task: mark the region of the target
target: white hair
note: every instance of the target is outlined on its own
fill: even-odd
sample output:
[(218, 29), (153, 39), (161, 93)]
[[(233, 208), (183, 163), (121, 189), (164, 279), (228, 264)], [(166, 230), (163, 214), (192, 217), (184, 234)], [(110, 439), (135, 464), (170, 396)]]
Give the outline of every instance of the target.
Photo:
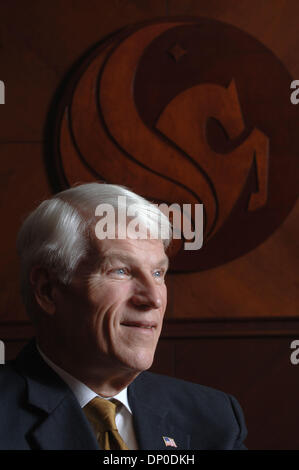
[(100, 204), (109, 204), (115, 209), (119, 209), (119, 196), (125, 196), (127, 207), (133, 204), (138, 210), (136, 216), (139, 223), (146, 227), (159, 228), (157, 233), (170, 234), (167, 238), (163, 238), (164, 249), (168, 247), (172, 236), (171, 225), (168, 218), (160, 210), (157, 206), (122, 186), (103, 183), (89, 183), (76, 186), (56, 194), (51, 198), (42, 202), (25, 220), (20, 229), (17, 240), (17, 248), (21, 266), (21, 292), (28, 314), (32, 305), (33, 295), (30, 280), (30, 273), (33, 266), (38, 265), (50, 270), (56, 275), (58, 280), (64, 284), (69, 284), (80, 261), (88, 256), (95, 238), (94, 227), (96, 222), (95, 209)]

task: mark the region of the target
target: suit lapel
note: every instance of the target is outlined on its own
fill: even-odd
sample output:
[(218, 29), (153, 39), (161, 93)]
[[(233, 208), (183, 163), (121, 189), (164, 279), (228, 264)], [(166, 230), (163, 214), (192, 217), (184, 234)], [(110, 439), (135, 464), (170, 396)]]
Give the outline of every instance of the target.
[[(140, 449), (145, 450), (165, 450), (169, 449), (188, 450), (190, 447), (190, 436), (179, 429), (169, 420), (169, 413), (167, 413), (163, 416), (156, 414), (154, 410), (145, 406), (138, 407), (139, 405), (133, 409), (134, 422)], [(173, 440), (176, 446), (168, 446), (167, 447), (163, 437), (167, 437)]]
[(42, 422), (32, 433), (32, 437), (37, 444), (39, 448), (43, 449), (72, 450), (100, 450), (96, 440), (95, 435), (80, 408), (75, 397), (70, 393), (65, 395), (57, 406)]
[[(135, 430), (140, 449), (145, 450), (164, 450), (171, 449), (186, 450), (190, 449), (190, 435), (181, 430), (173, 421), (171, 417), (172, 415), (171, 410), (167, 409), (156, 410), (159, 408), (158, 402), (159, 398), (157, 398), (157, 407), (148, 406), (145, 402), (146, 398), (146, 390), (143, 395), (141, 390), (137, 391), (137, 387), (135, 382), (128, 387), (128, 393), (129, 403), (133, 413), (133, 415)], [(163, 436), (173, 439), (177, 447), (166, 446)]]
[(24, 377), (27, 383), (27, 402), (32, 413), (35, 408), (38, 419), (38, 423), (33, 430), (28, 432), (28, 441), (35, 447), (43, 449), (56, 449), (60, 450), (67, 449), (82, 450), (99, 449), (94, 433), (71, 390), (65, 383), (43, 360), (36, 349), (34, 340), (25, 347), (25, 348), (18, 357), (16, 362), (16, 366)]

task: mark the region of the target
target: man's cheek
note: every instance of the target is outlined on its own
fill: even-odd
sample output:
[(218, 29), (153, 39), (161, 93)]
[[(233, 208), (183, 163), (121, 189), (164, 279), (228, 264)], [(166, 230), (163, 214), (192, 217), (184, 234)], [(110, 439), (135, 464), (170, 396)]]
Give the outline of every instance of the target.
[(117, 336), (119, 332), (120, 326), (118, 311), (118, 305), (115, 303), (109, 305), (107, 300), (104, 309), (103, 306), (99, 306), (96, 317), (96, 326), (95, 328), (99, 337), (100, 335), (103, 339), (104, 342), (106, 337), (109, 340)]

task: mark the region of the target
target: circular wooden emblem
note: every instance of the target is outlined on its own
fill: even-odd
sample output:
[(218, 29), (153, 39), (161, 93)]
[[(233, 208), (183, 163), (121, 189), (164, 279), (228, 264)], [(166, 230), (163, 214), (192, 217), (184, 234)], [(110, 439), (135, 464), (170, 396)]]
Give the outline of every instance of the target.
[(99, 180), (124, 185), (153, 201), (192, 205), (202, 203), (204, 207), (204, 242), (201, 250), (185, 251), (183, 241), (178, 244), (170, 266), (177, 271), (198, 271), (217, 266), (243, 255), (263, 242), (285, 219), (294, 205), (298, 193), (299, 109), (290, 103), (290, 85), (292, 78), (277, 57), (257, 40), (239, 29), (215, 20), (178, 18), (171, 21), (167, 19), (132, 26), (111, 36), (89, 52), (69, 78), (56, 107), (54, 135), (55, 175), (61, 190), (75, 183)]

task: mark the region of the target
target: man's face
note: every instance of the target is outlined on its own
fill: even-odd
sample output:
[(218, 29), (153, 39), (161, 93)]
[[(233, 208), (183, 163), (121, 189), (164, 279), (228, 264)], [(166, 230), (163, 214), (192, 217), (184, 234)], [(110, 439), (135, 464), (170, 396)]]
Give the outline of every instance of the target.
[(77, 356), (81, 353), (82, 357), (88, 361), (99, 365), (109, 370), (128, 369), (140, 372), (150, 367), (152, 363), (158, 339), (160, 334), (167, 301), (167, 294), (165, 282), (165, 276), (168, 263), (161, 240), (106, 239), (98, 242), (98, 254), (99, 262), (96, 268), (80, 270), (70, 285), (56, 293), (56, 310), (57, 332), (67, 332), (66, 345), (72, 347)]

